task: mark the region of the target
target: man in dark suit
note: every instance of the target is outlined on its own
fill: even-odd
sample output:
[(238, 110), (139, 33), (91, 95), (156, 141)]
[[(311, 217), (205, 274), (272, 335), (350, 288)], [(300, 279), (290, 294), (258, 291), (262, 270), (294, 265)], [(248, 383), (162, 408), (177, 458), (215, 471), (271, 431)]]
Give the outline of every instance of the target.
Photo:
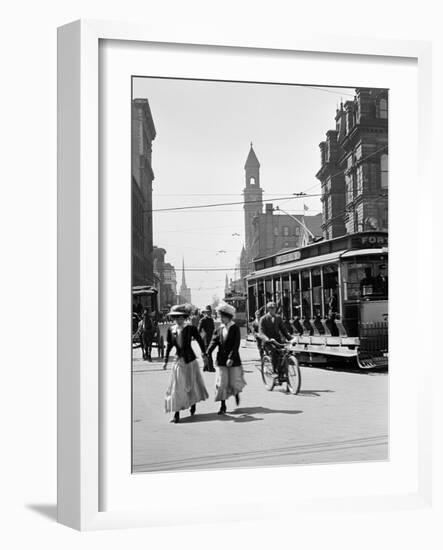
[(260, 319), (259, 326), (259, 336), (264, 347), (264, 348), (271, 356), (274, 371), (277, 375), (280, 361), (280, 354), (276, 347), (271, 344), (276, 343), (283, 343), (282, 335), (289, 341), (292, 337), (284, 325), (282, 318), (278, 315), (276, 315), (276, 306), (275, 302), (269, 302), (267, 305), (267, 313)]
[[(198, 331), (204, 342), (206, 348), (208, 348), (212, 338), (215, 328), (215, 324), (212, 315), (212, 308), (208, 305), (203, 312), (204, 316), (200, 321), (198, 327)], [(215, 372), (215, 369), (213, 363), (212, 355), (209, 355), (207, 365), (205, 365), (203, 369), (204, 371)]]

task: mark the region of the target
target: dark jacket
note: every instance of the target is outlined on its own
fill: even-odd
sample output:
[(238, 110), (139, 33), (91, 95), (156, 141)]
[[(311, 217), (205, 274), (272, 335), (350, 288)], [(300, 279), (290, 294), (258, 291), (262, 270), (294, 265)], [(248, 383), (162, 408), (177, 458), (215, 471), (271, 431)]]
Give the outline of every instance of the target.
[(165, 361), (167, 361), (171, 350), (174, 346), (176, 348), (177, 356), (184, 359), (185, 363), (189, 363), (196, 359), (196, 357), (191, 345), (192, 340), (195, 339), (198, 343), (204, 355), (205, 351), (205, 347), (196, 327), (190, 324), (184, 327), (182, 333), (182, 346), (178, 345), (176, 332), (170, 327), (168, 328), (167, 337), (167, 345), (165, 357)]
[(281, 343), (281, 334), (283, 334), (287, 339), (291, 339), (291, 336), (284, 325), (281, 317), (276, 314), (273, 318), (269, 313), (261, 317), (259, 325), (259, 336), (263, 342), (267, 342), (270, 339), (274, 339)]
[(208, 355), (212, 353), (214, 349), (218, 346), (216, 361), (218, 366), (226, 366), (226, 361), (230, 359), (234, 362), (232, 366), (241, 366), (241, 361), (239, 352), (241, 338), (240, 329), (235, 323), (229, 327), (228, 333), (226, 339), (223, 338), (223, 325), (218, 328), (214, 333), (210, 344), (207, 350)]
[(203, 330), (205, 333), (204, 340), (207, 345), (209, 344), (213, 335), (215, 328), (215, 324), (213, 318), (208, 316), (209, 317), (203, 317), (200, 321), (198, 328), (198, 332), (201, 333)]

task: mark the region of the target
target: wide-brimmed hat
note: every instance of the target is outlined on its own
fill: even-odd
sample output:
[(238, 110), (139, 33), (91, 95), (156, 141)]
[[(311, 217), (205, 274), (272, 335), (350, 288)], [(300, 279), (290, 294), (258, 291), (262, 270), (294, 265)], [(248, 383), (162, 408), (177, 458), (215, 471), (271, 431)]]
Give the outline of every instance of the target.
[(269, 302), (268, 302), (266, 306), (268, 308), (266, 309), (272, 308), (276, 308), (277, 306), (275, 302), (271, 301)]
[(232, 305), (225, 303), (220, 303), (217, 307), (216, 309), (219, 314), (225, 314), (230, 316), (233, 317), (235, 316), (236, 310)]
[(204, 312), (212, 313), (212, 307), (209, 305), (207, 305), (203, 311)]
[(189, 304), (183, 304), (179, 305), (176, 305), (172, 306), (168, 314), (168, 316), (173, 317), (187, 317), (190, 315), (191, 311)]

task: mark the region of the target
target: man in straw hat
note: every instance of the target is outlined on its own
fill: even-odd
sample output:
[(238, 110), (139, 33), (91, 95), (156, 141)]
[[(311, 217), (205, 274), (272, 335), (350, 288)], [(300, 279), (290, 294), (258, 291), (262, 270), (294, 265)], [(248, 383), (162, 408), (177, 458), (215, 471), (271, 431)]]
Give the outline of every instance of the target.
[[(212, 309), (209, 304), (203, 311), (203, 316), (199, 323), (198, 330), (202, 338), (206, 348), (208, 348), (212, 338), (215, 328), (215, 324), (212, 315)], [(215, 372), (215, 369), (213, 363), (212, 355), (208, 355), (208, 362), (203, 369), (204, 371)]]
[(272, 346), (273, 343), (282, 343), (282, 335), (289, 341), (292, 337), (286, 328), (280, 316), (276, 314), (277, 304), (271, 301), (266, 304), (267, 313), (261, 317), (259, 324), (259, 337), (265, 350), (270, 353), (275, 374), (278, 374), (278, 370), (280, 357), (279, 353), (275, 346)]
[(215, 401), (221, 401), (221, 407), (217, 414), (225, 414), (227, 409), (226, 406), (226, 400), (233, 395), (238, 406), (240, 402), (239, 394), (243, 389), (246, 384), (243, 374), (243, 370), (239, 352), (241, 338), (240, 329), (234, 322), (235, 308), (228, 304), (222, 303), (217, 307), (217, 311), (220, 316), (222, 324), (214, 333), (210, 344), (207, 350), (207, 355), (211, 355), (215, 348), (218, 347), (216, 359), (217, 371), (215, 390)]

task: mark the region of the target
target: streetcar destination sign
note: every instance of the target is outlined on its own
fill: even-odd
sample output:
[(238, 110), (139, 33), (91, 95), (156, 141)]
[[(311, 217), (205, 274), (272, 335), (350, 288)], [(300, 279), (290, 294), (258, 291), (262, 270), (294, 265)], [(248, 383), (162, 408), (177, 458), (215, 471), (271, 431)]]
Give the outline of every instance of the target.
[(300, 251), (295, 251), (289, 253), (278, 256), (277, 256), (275, 260), (276, 264), (286, 263), (286, 262), (298, 260), (300, 259), (301, 255)]

